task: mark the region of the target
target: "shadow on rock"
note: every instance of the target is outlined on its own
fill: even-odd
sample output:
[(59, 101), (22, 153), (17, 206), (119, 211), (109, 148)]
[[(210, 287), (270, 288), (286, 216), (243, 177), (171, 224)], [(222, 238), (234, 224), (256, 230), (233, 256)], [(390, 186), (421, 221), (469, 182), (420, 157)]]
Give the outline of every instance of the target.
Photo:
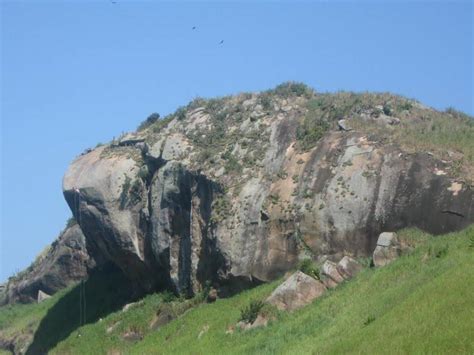
[[(33, 341), (25, 354), (45, 354), (68, 336), (81, 325), (81, 317), (84, 317), (83, 324), (93, 323), (112, 312), (119, 310), (125, 304), (131, 300), (134, 296), (131, 291), (133, 288), (130, 282), (124, 276), (121, 271), (112, 265), (110, 265), (94, 270), (87, 281), (76, 286), (56, 302), (42, 320), (34, 336)], [(85, 295), (83, 305), (81, 308), (81, 290)]]

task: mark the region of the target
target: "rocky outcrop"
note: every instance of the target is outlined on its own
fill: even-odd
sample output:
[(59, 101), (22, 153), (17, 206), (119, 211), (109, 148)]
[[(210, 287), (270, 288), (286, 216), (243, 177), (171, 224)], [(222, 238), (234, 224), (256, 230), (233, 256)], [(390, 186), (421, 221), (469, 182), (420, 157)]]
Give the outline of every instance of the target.
[[(351, 125), (352, 131), (337, 130), (337, 119), (313, 145), (304, 140), (315, 137), (311, 130), (306, 133), (303, 123), (312, 114), (307, 103), (319, 97), (301, 95), (271, 96), (262, 94), (239, 96), (206, 102), (196, 100), (185, 110), (162, 121), (158, 121), (138, 134), (130, 134), (118, 144), (102, 146), (75, 159), (64, 176), (63, 187), (65, 197), (87, 240), (88, 247), (97, 251), (101, 258), (112, 261), (144, 292), (167, 286), (184, 295), (192, 295), (210, 281), (222, 294), (227, 289), (254, 284), (274, 279), (295, 267), (301, 257), (308, 254), (315, 257), (326, 256), (338, 261), (343, 255), (368, 256), (372, 254), (380, 232), (414, 226), (435, 234), (462, 228), (474, 221), (473, 192), (466, 183), (439, 172), (448, 170), (449, 164), (423, 152), (411, 153), (401, 146)], [(386, 127), (388, 133), (397, 126), (398, 118)], [(350, 121), (352, 117), (336, 117)]]
[(21, 273), (14, 277), (10, 278), (3, 292), (3, 296), (2, 303), (27, 302), (40, 302), (49, 296), (66, 287), (86, 278), (90, 269), (94, 267), (95, 261), (90, 256), (86, 248), (86, 242), (79, 225), (75, 224), (64, 230), (58, 238), (48, 249), (43, 252), (31, 266)]
[(291, 311), (302, 307), (310, 303), (315, 299), (320, 296), (326, 291), (326, 287), (319, 281), (307, 275), (300, 271), (297, 271), (278, 287), (273, 291), (271, 295), (267, 298), (266, 303), (270, 304), (276, 307), (280, 310)]

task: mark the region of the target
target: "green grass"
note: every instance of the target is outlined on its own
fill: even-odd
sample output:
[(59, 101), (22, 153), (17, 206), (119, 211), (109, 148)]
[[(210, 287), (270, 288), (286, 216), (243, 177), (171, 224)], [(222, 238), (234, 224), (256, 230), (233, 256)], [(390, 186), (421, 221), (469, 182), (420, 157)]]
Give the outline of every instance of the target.
[(450, 162), (452, 175), (466, 179), (468, 184), (474, 184), (474, 143), (474, 119), (467, 115), (449, 110), (445, 112), (429, 111), (413, 109), (409, 116), (402, 119), (400, 124), (389, 129), (383, 126), (357, 120), (350, 123), (358, 129), (369, 133), (373, 133), (380, 137), (383, 141), (392, 142), (401, 145), (405, 150), (411, 153), (422, 152), (429, 152), (439, 159), (444, 159)]
[[(26, 344), (28, 340), (27, 337), (33, 333), (39, 326), (41, 319), (45, 317), (48, 311), (61, 296), (68, 292), (68, 290), (64, 290), (55, 297), (47, 300), (39, 304), (28, 304), (8, 305), (0, 308), (0, 339), (24, 338), (18, 342), (17, 348), (23, 348)], [(0, 355), (5, 353), (0, 351)]]
[[(133, 353), (144, 353), (156, 348), (161, 353), (219, 353), (223, 348), (229, 353), (373, 353), (386, 352), (431, 353), (474, 352), (474, 341), (471, 336), (474, 332), (474, 305), (471, 298), (474, 293), (474, 270), (472, 266), (474, 254), (469, 248), (469, 235), (474, 234), (474, 226), (463, 232), (442, 237), (430, 241), (429, 245), (419, 247), (411, 254), (382, 269), (367, 269), (354, 280), (339, 287), (311, 305), (293, 314), (285, 314), (267, 328), (244, 333), (225, 334), (226, 327), (238, 319), (238, 310), (247, 300), (265, 297), (276, 284), (267, 285), (231, 299), (221, 301), (215, 305), (207, 305), (194, 310), (178, 321), (162, 330), (147, 337), (133, 348)], [(448, 241), (450, 246), (448, 253), (442, 258), (432, 258), (422, 261), (429, 248), (445, 245)], [(209, 325), (209, 331), (197, 341), (197, 335), (204, 325)], [(370, 316), (375, 319), (367, 325), (363, 325)]]
[[(52, 354), (103, 354), (115, 350), (125, 354), (178, 354), (182, 353), (205, 354), (238, 353), (268, 354), (273, 353), (426, 353), (474, 353), (474, 305), (472, 296), (474, 292), (474, 248), (470, 247), (474, 232), (474, 225), (463, 231), (433, 238), (415, 229), (400, 231), (400, 237), (415, 249), (384, 268), (374, 269), (366, 268), (354, 279), (341, 285), (310, 305), (291, 314), (277, 313), (277, 319), (266, 328), (257, 329), (245, 332), (236, 330), (231, 334), (226, 334), (226, 330), (238, 323), (241, 310), (252, 302), (265, 299), (281, 280), (246, 291), (227, 299), (218, 299), (214, 304), (201, 304), (189, 310), (170, 323), (156, 330), (151, 330), (149, 325), (157, 310), (163, 306), (162, 296), (158, 294), (147, 296), (142, 304), (125, 312), (112, 313), (99, 322), (92, 323), (75, 330), (52, 350)], [(45, 303), (40, 305), (18, 306), (14, 327), (20, 329), (34, 318), (42, 316), (50, 305)], [(144, 335), (143, 340), (134, 342), (123, 340), (120, 335), (129, 330), (134, 330)], [(5, 317), (12, 320), (12, 309), (0, 310), (0, 328), (5, 325)], [(111, 334), (107, 334), (106, 329), (117, 321), (121, 322)], [(174, 301), (172, 307), (179, 307), (183, 302)], [(447, 249), (442, 253), (432, 252)]]

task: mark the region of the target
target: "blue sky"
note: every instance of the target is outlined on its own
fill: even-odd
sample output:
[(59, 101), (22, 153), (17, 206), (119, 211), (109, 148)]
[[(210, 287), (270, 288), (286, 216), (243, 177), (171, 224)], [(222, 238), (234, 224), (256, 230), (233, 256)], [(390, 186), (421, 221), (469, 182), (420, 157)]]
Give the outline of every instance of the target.
[(440, 110), (450, 106), (473, 114), (473, 7), (470, 1), (460, 2), (293, 2), (179, 3), (117, 1), (116, 5), (105, 0), (84, 2), (1, 2), (1, 208), (0, 281), (28, 265), (40, 251), (58, 235), (70, 213), (61, 193), (62, 175), (73, 158), (86, 148), (133, 129), (152, 112), (167, 114), (197, 96), (209, 97), (270, 88), (286, 80), (302, 81), (320, 91), (352, 90), (357, 91), (389, 91), (417, 99)]

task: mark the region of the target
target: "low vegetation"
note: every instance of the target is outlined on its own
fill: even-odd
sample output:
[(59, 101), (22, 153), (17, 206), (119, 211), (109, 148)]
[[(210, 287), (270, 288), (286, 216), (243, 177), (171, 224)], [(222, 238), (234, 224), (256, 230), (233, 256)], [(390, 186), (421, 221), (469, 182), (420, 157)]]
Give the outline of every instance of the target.
[[(252, 320), (262, 307), (260, 301), (268, 296), (281, 280), (254, 288), (227, 299), (219, 299), (213, 304), (195, 304), (193, 308), (157, 330), (149, 327), (161, 306), (171, 302), (171, 307), (178, 307), (186, 301), (160, 294), (150, 295), (126, 312), (119, 311), (108, 315), (95, 312), (95, 317), (88, 317), (88, 324), (78, 328), (77, 318), (72, 315), (75, 308), (64, 301), (74, 290), (66, 290), (41, 304), (8, 306), (0, 309), (0, 338), (42, 324), (42, 335), (35, 338), (51, 348), (53, 354), (109, 353), (114, 351), (125, 353), (196, 353), (219, 354), (224, 349), (229, 353), (375, 353), (383, 349), (390, 353), (473, 353), (474, 343), (471, 335), (474, 331), (474, 307), (472, 303), (474, 271), (472, 267), (474, 225), (463, 231), (433, 238), (427, 234), (414, 229), (401, 231), (399, 235), (414, 250), (388, 266), (379, 269), (367, 268), (351, 281), (341, 285), (310, 305), (293, 313), (276, 313), (276, 319), (268, 327), (247, 331), (234, 329), (239, 319)], [(71, 332), (60, 337), (52, 335), (58, 326)], [(122, 336), (133, 331), (140, 335), (140, 339), (130, 340)], [(55, 322), (45, 322), (55, 314)], [(68, 304), (72, 311), (66, 311)]]
[(137, 129), (139, 131), (141, 131), (147, 128), (152, 125), (160, 119), (160, 115), (157, 113), (151, 113), (147, 118), (147, 119), (140, 124)]
[(239, 320), (245, 322), (249, 323), (253, 323), (255, 321), (265, 304), (263, 301), (259, 300), (252, 300), (247, 306), (243, 307), (240, 311), (240, 316)]
[(409, 112), (405, 111), (405, 114), (400, 116), (401, 120), (400, 124), (389, 128), (369, 122), (358, 119), (352, 122), (356, 128), (377, 136), (380, 141), (398, 143), (410, 153), (422, 152), (431, 154), (450, 163), (452, 175), (464, 179), (472, 185), (474, 177), (474, 143), (474, 118), (451, 109), (444, 112), (440, 112), (432, 110), (422, 110), (413, 107)]
[(290, 82), (292, 81), (280, 84), (273, 89), (266, 92), (267, 93), (274, 94), (281, 97), (286, 98), (293, 96), (302, 96), (308, 98), (314, 95), (314, 90), (305, 84), (298, 82)]
[(304, 273), (318, 280), (320, 279), (320, 274), (319, 269), (316, 265), (311, 259), (308, 258), (301, 261), (298, 266), (298, 269)]

